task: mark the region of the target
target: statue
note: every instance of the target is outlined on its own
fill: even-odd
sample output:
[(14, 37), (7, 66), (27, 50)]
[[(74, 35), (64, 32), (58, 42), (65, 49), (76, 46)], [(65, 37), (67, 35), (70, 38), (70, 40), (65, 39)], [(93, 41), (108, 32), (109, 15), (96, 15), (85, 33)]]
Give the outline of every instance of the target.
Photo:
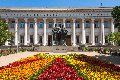
[(68, 31), (64, 29), (66, 28), (61, 28), (57, 27), (58, 28), (55, 28), (52, 30), (53, 34), (53, 42), (54, 40), (53, 44), (54, 46), (63, 45), (61, 46), (66, 46), (66, 41), (67, 33)]
[(53, 42), (54, 40), (53, 45), (58, 45), (57, 38), (58, 38), (57, 34), (57, 30), (56, 27), (53, 31), (52, 29), (53, 35)]
[(64, 46), (66, 46), (66, 41), (67, 33), (68, 31), (64, 29), (66, 28), (62, 28), (61, 31), (62, 35), (61, 39), (63, 47)]

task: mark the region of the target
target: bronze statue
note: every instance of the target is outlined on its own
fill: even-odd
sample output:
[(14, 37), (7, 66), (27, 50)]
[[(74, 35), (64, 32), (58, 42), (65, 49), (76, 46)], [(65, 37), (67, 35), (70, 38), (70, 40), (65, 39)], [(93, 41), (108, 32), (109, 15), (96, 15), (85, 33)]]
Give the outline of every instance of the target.
[(55, 28), (52, 30), (53, 34), (53, 41), (54, 41), (53, 45), (56, 46), (60, 45), (65, 46), (66, 46), (66, 41), (67, 33), (68, 31), (64, 29), (66, 28)]

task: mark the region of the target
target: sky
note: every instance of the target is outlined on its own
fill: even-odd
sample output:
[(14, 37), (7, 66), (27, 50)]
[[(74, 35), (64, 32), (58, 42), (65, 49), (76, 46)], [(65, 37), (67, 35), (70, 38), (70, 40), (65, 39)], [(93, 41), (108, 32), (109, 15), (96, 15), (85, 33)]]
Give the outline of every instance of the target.
[(120, 6), (120, 0), (0, 0), (0, 7), (100, 7), (101, 5), (102, 2), (102, 7), (109, 7)]

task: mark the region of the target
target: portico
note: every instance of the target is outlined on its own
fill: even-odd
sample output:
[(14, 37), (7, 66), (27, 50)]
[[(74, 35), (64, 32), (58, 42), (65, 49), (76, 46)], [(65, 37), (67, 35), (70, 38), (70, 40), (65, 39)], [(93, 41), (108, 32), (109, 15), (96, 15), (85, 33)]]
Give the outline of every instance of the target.
[[(9, 14), (7, 14), (7, 9), (5, 12), (1, 17), (6, 20), (10, 27), (9, 26), (9, 31), (14, 32), (15, 32), (14, 39), (13, 39), (15, 43), (13, 44), (16, 45), (32, 45), (40, 45), (44, 46), (53, 45), (53, 34), (52, 32), (53, 28), (57, 27), (64, 28), (68, 31), (67, 36), (68, 34), (66, 41), (68, 42), (65, 42), (69, 45), (75, 46), (79, 44), (95, 45), (99, 44), (104, 45), (108, 44), (106, 42), (106, 37), (108, 33), (117, 31), (118, 30), (114, 28), (113, 20), (111, 16), (109, 15), (110, 13), (109, 9), (110, 10), (112, 10), (112, 8), (91, 8), (95, 11), (100, 11), (99, 14), (95, 15), (96, 13), (97, 12), (93, 12), (90, 14), (87, 13), (91, 12), (91, 9), (87, 8), (89, 9), (76, 9), (72, 10), (71, 8), (70, 10), (64, 9), (66, 10), (60, 9), (56, 9), (52, 11), (48, 10), (50, 9), (39, 10), (35, 10), (36, 13), (32, 13), (32, 12), (28, 10), (29, 11), (28, 15), (27, 13), (21, 14), (22, 16), (17, 15), (17, 13), (15, 12), (13, 12), (16, 15), (9, 16)], [(104, 10), (105, 11), (107, 11), (108, 15), (105, 16)], [(6, 42), (6, 47), (8, 44), (8, 42)], [(82, 13), (79, 11), (83, 11), (83, 13)], [(55, 12), (58, 12), (56, 15)], [(77, 10), (76, 12), (74, 11)], [(79, 15), (78, 12), (80, 13)], [(12, 11), (12, 9), (10, 10)], [(2, 11), (1, 9), (0, 11)], [(23, 11), (24, 13), (24, 10)], [(38, 12), (39, 11), (41, 12)], [(67, 11), (69, 12), (66, 12)]]

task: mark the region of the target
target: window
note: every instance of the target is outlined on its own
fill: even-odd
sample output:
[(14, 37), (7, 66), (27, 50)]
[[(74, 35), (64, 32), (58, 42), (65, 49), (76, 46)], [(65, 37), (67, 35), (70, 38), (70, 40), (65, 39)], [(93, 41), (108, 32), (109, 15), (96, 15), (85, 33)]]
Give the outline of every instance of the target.
[(104, 21), (104, 27), (107, 28), (109, 27), (109, 22), (108, 21)]
[(79, 22), (77, 20), (75, 26), (76, 28), (80, 28)]
[(97, 21), (94, 22), (95, 28), (98, 28), (99, 26), (99, 22)]
[(30, 22), (30, 28), (33, 28), (34, 27), (34, 23), (32, 22)]
[(70, 21), (67, 21), (66, 26), (66, 28), (71, 28), (70, 23)]
[(23, 22), (22, 21), (19, 25), (20, 28), (24, 28), (25, 27), (25, 23)]
[(77, 34), (76, 39), (76, 43), (79, 44), (79, 36)]
[(39, 28), (43, 28), (43, 22), (40, 22), (39, 27)]
[(15, 26), (15, 21), (12, 21), (11, 24), (11, 28), (14, 28)]
[(86, 26), (84, 27), (89, 28), (90, 28), (90, 21), (86, 21)]
[(89, 43), (89, 36), (86, 36), (86, 43)]
[(49, 22), (48, 27), (48, 28), (52, 28), (53, 26), (52, 22)]
[(30, 35), (30, 43), (33, 43), (33, 35)]
[(105, 43), (108, 43), (108, 36), (105, 36)]
[(98, 36), (95, 36), (95, 43), (98, 43)]
[(22, 35), (20, 35), (20, 43), (24, 44), (24, 36)]
[(39, 43), (42, 44), (42, 36), (39, 36)]

